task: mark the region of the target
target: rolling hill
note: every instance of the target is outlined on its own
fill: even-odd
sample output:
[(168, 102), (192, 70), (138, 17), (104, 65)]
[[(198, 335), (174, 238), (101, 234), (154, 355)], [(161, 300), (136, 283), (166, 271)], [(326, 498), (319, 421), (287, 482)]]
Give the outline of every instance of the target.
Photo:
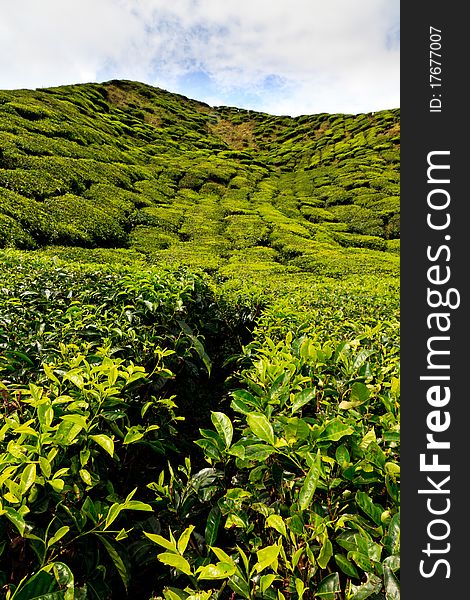
[(113, 261), (144, 260), (151, 263), (197, 267), (220, 277), (290, 275), (301, 273), (337, 277), (368, 271), (384, 275), (397, 275), (399, 239), (399, 109), (357, 115), (323, 114), (295, 117), (277, 116), (229, 107), (213, 107), (151, 86), (129, 81), (112, 81), (101, 84), (84, 84), (45, 89), (0, 91), (0, 245), (26, 249), (47, 248), (60, 255), (83, 260)]

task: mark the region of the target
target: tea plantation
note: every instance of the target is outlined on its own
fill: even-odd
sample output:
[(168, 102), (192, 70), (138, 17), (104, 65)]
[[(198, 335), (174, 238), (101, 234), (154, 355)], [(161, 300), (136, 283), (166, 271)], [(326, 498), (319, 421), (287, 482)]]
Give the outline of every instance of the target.
[(399, 600), (399, 110), (357, 115), (329, 114), (283, 117), (228, 107), (214, 107), (129, 80), (34, 90), (0, 91), (0, 597), (9, 600), (106, 600), (110, 599), (221, 600), (365, 600)]

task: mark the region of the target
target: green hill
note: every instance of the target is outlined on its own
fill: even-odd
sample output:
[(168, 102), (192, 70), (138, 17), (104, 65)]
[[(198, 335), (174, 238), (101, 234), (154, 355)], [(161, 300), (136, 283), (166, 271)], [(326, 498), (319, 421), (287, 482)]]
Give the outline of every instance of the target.
[[(227, 107), (217, 108), (143, 84), (127, 81), (113, 81), (102, 84), (86, 84), (45, 89), (0, 92), (0, 245), (29, 249), (53, 246), (90, 248), (92, 252), (80, 252), (80, 258), (126, 260), (121, 252), (96, 251), (101, 248), (129, 249), (134, 257), (159, 264), (189, 265), (230, 278), (242, 269), (246, 275), (307, 272), (335, 277), (363, 271), (397, 275), (398, 263), (399, 213), (399, 110), (356, 115), (324, 114), (292, 118)], [(54, 248), (54, 252), (72, 257), (71, 251)]]

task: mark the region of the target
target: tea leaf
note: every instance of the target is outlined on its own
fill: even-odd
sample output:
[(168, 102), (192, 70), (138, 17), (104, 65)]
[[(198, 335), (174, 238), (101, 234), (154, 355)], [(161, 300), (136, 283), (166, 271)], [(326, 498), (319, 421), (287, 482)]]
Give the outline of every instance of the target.
[(274, 434), (273, 429), (267, 418), (264, 414), (254, 412), (247, 415), (247, 421), (248, 425), (252, 431), (256, 436), (269, 444), (274, 445)]
[(220, 412), (211, 412), (211, 420), (215, 427), (218, 434), (224, 439), (226, 448), (230, 447), (232, 441), (233, 435), (233, 428), (232, 424), (230, 420), (224, 413)]
[(144, 532), (145, 536), (155, 543), (175, 553), (179, 552), (178, 551), (176, 543), (170, 540), (168, 540), (161, 535)]
[(114, 443), (112, 439), (108, 436), (103, 434), (99, 434), (97, 435), (91, 435), (90, 438), (92, 439), (108, 453), (112, 458), (114, 455)]
[(322, 580), (318, 586), (315, 595), (325, 600), (335, 600), (336, 594), (341, 592), (341, 588), (340, 583), (339, 576), (337, 572), (336, 572), (329, 575)]
[(282, 517), (275, 514), (273, 514), (268, 516), (266, 520), (266, 527), (271, 527), (286, 537), (287, 535), (286, 526)]
[(118, 552), (106, 538), (104, 535), (96, 534), (98, 538), (105, 548), (113, 563), (124, 585), (125, 589), (127, 593), (130, 579), (130, 575), (121, 557)]
[(157, 557), (162, 563), (174, 568), (183, 573), (187, 575), (191, 575), (191, 568), (189, 562), (182, 556), (177, 554), (165, 552), (157, 555)]
[(200, 567), (198, 578), (200, 580), (214, 580), (227, 578), (233, 575), (236, 571), (236, 565), (222, 562), (218, 562), (216, 565), (212, 564)]
[(58, 529), (56, 533), (49, 539), (47, 543), (47, 547), (50, 547), (57, 543), (57, 542), (69, 532), (70, 528), (70, 527), (66, 526), (62, 526), (62, 527)]
[(221, 519), (221, 513), (220, 508), (216, 506), (211, 509), (207, 518), (205, 530), (205, 541), (208, 546), (212, 546), (215, 542), (217, 538), (218, 531)]
[(311, 503), (318, 483), (320, 478), (321, 470), (321, 457), (319, 451), (315, 457), (315, 461), (306, 476), (299, 494), (299, 500), (300, 510), (306, 510)]
[(184, 554), (192, 532), (195, 528), (193, 525), (191, 525), (185, 529), (179, 538), (177, 543), (177, 547), (178, 551), (180, 554)]
[(274, 571), (277, 569), (277, 560), (279, 555), (280, 549), (280, 545), (272, 545), (261, 549), (256, 552), (258, 561), (255, 566), (254, 569), (259, 573), (268, 567), (272, 567)]
[(22, 494), (25, 494), (28, 489), (35, 483), (36, 477), (36, 464), (30, 462), (24, 469), (22, 473), (21, 478), (20, 486)]
[(317, 557), (317, 562), (321, 569), (325, 569), (330, 559), (333, 555), (333, 547), (331, 541), (327, 538), (323, 543), (319, 554)]
[(305, 405), (309, 403), (316, 395), (316, 388), (306, 388), (299, 393), (295, 395), (295, 399), (292, 405), (291, 410), (291, 414), (293, 414)]

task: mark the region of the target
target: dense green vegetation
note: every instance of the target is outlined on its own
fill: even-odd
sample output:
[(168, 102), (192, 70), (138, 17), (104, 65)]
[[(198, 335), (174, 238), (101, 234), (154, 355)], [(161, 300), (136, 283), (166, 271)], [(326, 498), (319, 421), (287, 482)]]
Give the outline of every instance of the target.
[(132, 597), (144, 600), (262, 599), (399, 600), (399, 341), (398, 300), (399, 224), (399, 114), (396, 109), (367, 115), (274, 116), (226, 107), (212, 107), (141, 84), (115, 81), (32, 91), (0, 91), (0, 419), (0, 597), (10, 600), (101, 600)]
[[(242, 269), (246, 275), (305, 272), (335, 276), (367, 270), (397, 275), (399, 224), (399, 117), (397, 109), (368, 115), (327, 115), (279, 117), (226, 107), (215, 108), (141, 84), (115, 81), (109, 83), (71, 86), (33, 91), (0, 92), (0, 245), (29, 249), (52, 245), (94, 248), (128, 248), (152, 263), (193, 266), (231, 277)], [(58, 247), (54, 252), (67, 256), (69, 251)]]

